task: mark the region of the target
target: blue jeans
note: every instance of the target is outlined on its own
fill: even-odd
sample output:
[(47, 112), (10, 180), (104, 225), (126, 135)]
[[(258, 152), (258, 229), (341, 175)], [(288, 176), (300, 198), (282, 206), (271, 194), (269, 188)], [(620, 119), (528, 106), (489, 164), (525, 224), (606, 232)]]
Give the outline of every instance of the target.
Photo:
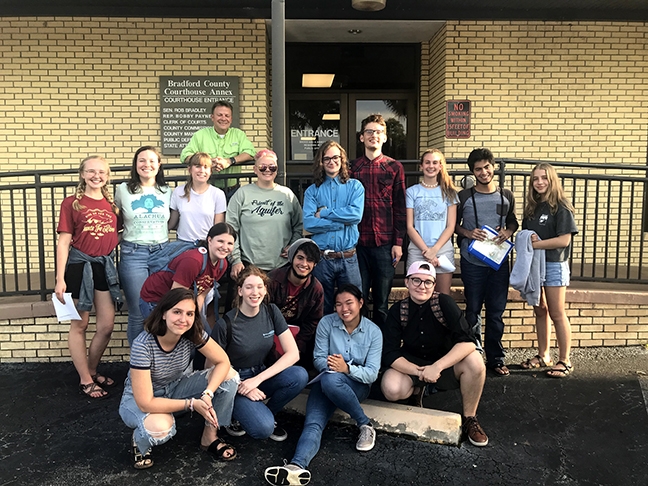
[[(129, 376), (125, 382), (124, 391), (119, 408), (120, 415), (125, 424), (134, 430), (134, 438), (140, 452), (144, 454), (150, 450), (152, 446), (160, 445), (171, 439), (176, 434), (175, 419), (171, 428), (164, 437), (154, 437), (146, 428), (144, 422), (149, 414), (142, 411), (135, 401)], [(189, 375), (184, 375), (179, 379), (154, 392), (154, 397), (162, 397), (170, 399), (181, 399), (194, 398), (199, 399), (202, 392), (207, 386), (209, 373), (213, 368), (206, 370), (196, 371)], [(238, 376), (229, 380), (223, 381), (215, 392), (212, 403), (220, 426), (230, 426), (234, 400), (239, 382)]]
[(303, 430), (298, 442), (294, 456), (290, 462), (306, 469), (310, 462), (319, 450), (323, 431), (334, 412), (338, 408), (347, 413), (354, 419), (359, 427), (370, 423), (360, 404), (370, 393), (370, 385), (359, 382), (342, 373), (323, 374), (323, 378), (312, 387), (307, 403)]
[(504, 362), (505, 353), (501, 341), (504, 330), (504, 323), (502, 318), (507, 303), (509, 283), (509, 270), (508, 261), (505, 261), (497, 271), (489, 267), (472, 264), (462, 257), (461, 262), (461, 277), (464, 284), (464, 293), (466, 305), (466, 318), (469, 324), (477, 329), (477, 337), (481, 340), (481, 315), (482, 305), (485, 305), (485, 326), (484, 349), (486, 356), (487, 367), (493, 367)]
[[(266, 380), (258, 387), (269, 399), (266, 405), (263, 401), (254, 401), (238, 393), (234, 401), (233, 418), (239, 422), (243, 428), (253, 439), (266, 439), (274, 432), (275, 414), (279, 411), (302, 391), (308, 382), (308, 373), (304, 368), (297, 366), (292, 366)], [(255, 376), (264, 370), (265, 366), (252, 367), (238, 370), (242, 381)]]
[(382, 328), (387, 316), (388, 308), (388, 301), (395, 272), (392, 262), (391, 249), (393, 245), (385, 245), (378, 247), (371, 247), (357, 246), (358, 261), (362, 280), (362, 292), (366, 303), (371, 288), (373, 301), (373, 322)]
[(347, 259), (342, 258), (336, 259), (326, 259), (323, 256), (313, 270), (313, 275), (319, 280), (323, 287), (324, 293), (324, 315), (331, 314), (334, 310), (334, 294), (336, 287), (338, 288), (347, 283), (353, 284), (360, 289), (362, 288), (362, 280), (359, 267), (357, 254), (355, 254)]
[(143, 317), (140, 311), (139, 305), (141, 288), (149, 275), (149, 269), (148, 260), (152, 257), (160, 250), (166, 246), (167, 242), (161, 244), (151, 245), (140, 245), (126, 241), (122, 241), (120, 245), (120, 257), (119, 272), (120, 282), (125, 295), (128, 308), (128, 318), (127, 337), (130, 346), (133, 341), (143, 330)]

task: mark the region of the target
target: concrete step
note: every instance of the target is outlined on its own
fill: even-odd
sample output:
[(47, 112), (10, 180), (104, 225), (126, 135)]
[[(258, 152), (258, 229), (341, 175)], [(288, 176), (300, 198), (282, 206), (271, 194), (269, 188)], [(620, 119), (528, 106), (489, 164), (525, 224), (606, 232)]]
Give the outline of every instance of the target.
[[(402, 435), (406, 435), (422, 441), (448, 445), (459, 446), (461, 435), (461, 415), (454, 413), (373, 400), (365, 400), (361, 405), (366, 415), (371, 419), (376, 430)], [(308, 396), (310, 390), (305, 390), (291, 401), (284, 409), (304, 415)], [(333, 415), (332, 420), (339, 423), (355, 425), (354, 421), (345, 413), (338, 409)]]

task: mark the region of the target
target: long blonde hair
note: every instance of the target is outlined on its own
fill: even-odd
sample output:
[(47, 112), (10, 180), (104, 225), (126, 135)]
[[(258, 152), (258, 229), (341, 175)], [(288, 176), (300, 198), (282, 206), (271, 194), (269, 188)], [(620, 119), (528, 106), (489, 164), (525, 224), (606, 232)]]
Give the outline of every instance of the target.
[(457, 197), (457, 190), (450, 176), (447, 171), (446, 163), (446, 159), (443, 153), (438, 148), (430, 148), (422, 153), (420, 159), (420, 164), (422, 165), (426, 155), (431, 154), (438, 154), (440, 159), (441, 167), (437, 177), (437, 182), (441, 189), (443, 195), (446, 200), (454, 203)]
[(556, 214), (560, 205), (564, 206), (574, 214), (575, 210), (573, 206), (566, 197), (559, 178), (554, 167), (548, 163), (544, 162), (538, 164), (532, 169), (527, 192), (524, 216), (529, 219), (533, 218), (536, 209), (539, 203), (542, 202), (542, 197), (535, 189), (533, 185), (533, 176), (536, 170), (545, 170), (548, 181), (548, 185), (545, 200), (550, 208), (551, 214)]
[(110, 180), (110, 168), (108, 163), (102, 156), (96, 155), (91, 155), (83, 159), (79, 167), (79, 181), (75, 193), (75, 200), (72, 205), (73, 209), (77, 211), (80, 211), (86, 208), (80, 202), (86, 191), (86, 183), (83, 176), (85, 169), (86, 162), (94, 159), (102, 161), (105, 165), (107, 174), (106, 184), (100, 189), (103, 196), (110, 204), (114, 214), (118, 214), (119, 210), (114, 201), (113, 196), (108, 189), (108, 185)]
[(211, 170), (212, 164), (212, 160), (210, 156), (206, 153), (202, 152), (197, 152), (191, 156), (187, 164), (187, 166), (189, 173), (187, 181), (185, 185), (183, 197), (190, 201), (190, 197), (191, 191), (193, 187), (193, 182), (192, 175), (190, 170), (192, 166), (200, 166), (204, 165), (209, 167)]

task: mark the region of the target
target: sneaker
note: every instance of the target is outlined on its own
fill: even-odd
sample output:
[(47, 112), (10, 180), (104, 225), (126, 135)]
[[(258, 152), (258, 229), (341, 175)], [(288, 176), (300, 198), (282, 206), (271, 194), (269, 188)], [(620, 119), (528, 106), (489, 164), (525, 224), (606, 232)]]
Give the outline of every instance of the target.
[(476, 416), (470, 417), (464, 417), (463, 424), (463, 431), (464, 435), (468, 437), (469, 441), (475, 446), (481, 447), (482, 446), (486, 446), (488, 443), (488, 438), (479, 423)]
[(227, 432), (230, 436), (238, 437), (242, 436), (246, 434), (246, 432), (242, 427), (238, 421), (232, 421), (231, 425), (230, 426), (226, 426), (225, 428)]
[(373, 449), (375, 445), (376, 435), (375, 431), (371, 424), (368, 424), (360, 426), (360, 432), (358, 440), (356, 444), (356, 449), (359, 451), (369, 451)]
[(264, 476), (267, 482), (273, 485), (283, 486), (286, 485), (305, 485), (309, 483), (311, 478), (311, 473), (307, 470), (300, 467), (294, 464), (286, 464), (284, 460), (284, 466), (280, 466), (270, 467), (265, 470)]
[(275, 426), (273, 431), (271, 435), (269, 437), (270, 439), (277, 442), (281, 442), (286, 440), (288, 436), (287, 432), (275, 422)]

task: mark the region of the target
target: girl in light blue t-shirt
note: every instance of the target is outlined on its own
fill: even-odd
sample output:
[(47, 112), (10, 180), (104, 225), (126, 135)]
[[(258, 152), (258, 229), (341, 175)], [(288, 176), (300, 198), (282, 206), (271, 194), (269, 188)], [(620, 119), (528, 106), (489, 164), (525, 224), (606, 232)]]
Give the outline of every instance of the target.
[(446, 169), (446, 160), (442, 152), (437, 149), (428, 149), (421, 155), (420, 166), (423, 175), (422, 182), (407, 189), (406, 194), (407, 222), (407, 229), (410, 240), (408, 248), (408, 267), (412, 262), (424, 260), (435, 266), (437, 277), (436, 290), (449, 295), (454, 267), (454, 250), (451, 238), (454, 231), (456, 220), (456, 206), (458, 202), (456, 189)]

